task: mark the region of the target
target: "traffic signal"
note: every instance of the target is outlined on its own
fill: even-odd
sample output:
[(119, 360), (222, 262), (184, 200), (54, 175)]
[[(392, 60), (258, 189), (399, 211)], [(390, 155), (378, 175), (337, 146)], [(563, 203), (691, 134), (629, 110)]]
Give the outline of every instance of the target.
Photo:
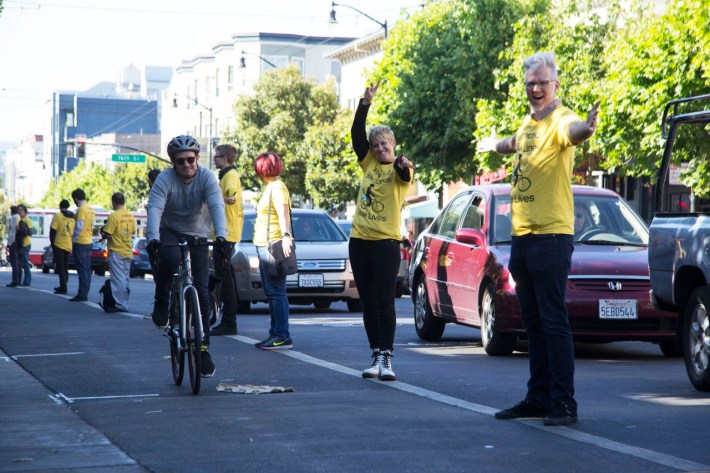
[(84, 141), (80, 141), (78, 142), (77, 143), (77, 152), (76, 154), (77, 158), (85, 158), (85, 147), (86, 145)]

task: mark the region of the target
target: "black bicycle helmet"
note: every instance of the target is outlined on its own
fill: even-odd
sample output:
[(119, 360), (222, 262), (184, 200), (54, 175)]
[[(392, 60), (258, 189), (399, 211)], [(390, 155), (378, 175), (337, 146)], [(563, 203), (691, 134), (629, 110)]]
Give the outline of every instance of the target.
[(181, 135), (175, 137), (171, 139), (167, 146), (167, 151), (170, 158), (173, 159), (175, 154), (181, 151), (194, 151), (199, 154), (201, 148), (199, 144), (193, 137), (186, 135)]

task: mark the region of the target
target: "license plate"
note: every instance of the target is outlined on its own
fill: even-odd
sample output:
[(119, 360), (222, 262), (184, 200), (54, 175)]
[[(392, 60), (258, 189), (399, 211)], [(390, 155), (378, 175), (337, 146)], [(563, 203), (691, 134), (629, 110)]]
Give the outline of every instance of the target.
[(299, 287), (323, 287), (324, 283), (324, 278), (323, 274), (299, 274)]
[(637, 310), (637, 300), (601, 299), (599, 299), (599, 315), (600, 319), (638, 319)]

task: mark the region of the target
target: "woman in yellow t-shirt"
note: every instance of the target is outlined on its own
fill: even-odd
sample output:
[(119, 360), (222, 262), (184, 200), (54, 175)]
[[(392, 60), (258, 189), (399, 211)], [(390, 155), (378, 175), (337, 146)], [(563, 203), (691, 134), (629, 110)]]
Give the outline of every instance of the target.
[(396, 379), (391, 363), (396, 323), (395, 303), (396, 279), (400, 261), (401, 221), (401, 210), (406, 192), (413, 180), (414, 166), (404, 154), (395, 158), (394, 149), (396, 141), (392, 130), (386, 126), (375, 126), (366, 134), (366, 119), (369, 108), (380, 83), (367, 87), (357, 109), (351, 131), (353, 147), (363, 174), (357, 201), (357, 208), (353, 221), (349, 246), (350, 262), (363, 309), (363, 319), (373, 358), (372, 366), (361, 373), (364, 378), (376, 378), (387, 381)]
[(286, 276), (272, 276), (267, 272), (268, 243), (282, 239), (284, 255), (287, 256), (291, 254), (293, 243), (290, 214), (290, 197), (288, 189), (283, 182), (279, 179), (284, 167), (282, 159), (277, 153), (267, 152), (258, 156), (254, 162), (254, 169), (258, 177), (265, 185), (264, 191), (256, 207), (256, 216), (253, 239), (259, 259), (260, 273), (264, 290), (268, 300), (271, 319), (271, 324), (268, 338), (254, 345), (258, 348), (269, 350), (292, 348), (293, 344), (289, 333), (289, 306), (286, 291)]

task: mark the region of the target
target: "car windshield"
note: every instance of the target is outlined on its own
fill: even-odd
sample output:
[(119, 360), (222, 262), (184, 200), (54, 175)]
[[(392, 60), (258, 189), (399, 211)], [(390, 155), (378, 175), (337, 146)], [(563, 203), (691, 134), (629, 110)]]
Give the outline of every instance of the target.
[[(648, 242), (648, 227), (638, 215), (623, 199), (614, 196), (574, 195), (574, 214), (575, 218), (574, 231), (574, 244), (605, 245), (647, 246)], [(510, 196), (496, 196), (496, 215), (493, 224), (501, 227), (509, 225)], [(503, 238), (504, 231), (494, 228), (494, 233), (497, 237), (496, 242), (501, 243), (510, 241), (510, 237)]]
[[(347, 240), (334, 221), (326, 214), (294, 212), (292, 216), (293, 232), (296, 242), (342, 242)], [(253, 243), (255, 214), (246, 214), (244, 220), (241, 243)]]

